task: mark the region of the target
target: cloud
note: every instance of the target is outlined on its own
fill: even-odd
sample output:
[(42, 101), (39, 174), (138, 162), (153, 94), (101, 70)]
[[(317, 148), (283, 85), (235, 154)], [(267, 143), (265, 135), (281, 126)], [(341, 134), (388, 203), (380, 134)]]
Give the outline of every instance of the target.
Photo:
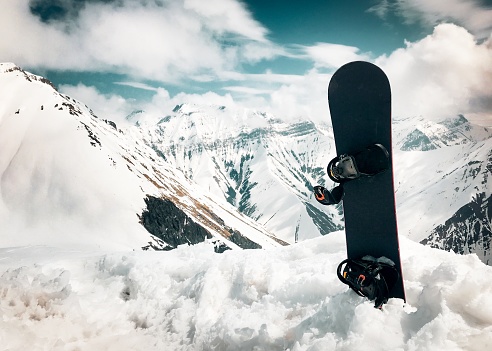
[(390, 5), (388, 0), (381, 0), (380, 2), (373, 6), (368, 9), (367, 12), (376, 14), (377, 16), (384, 19), (390, 10)]
[(128, 81), (126, 82), (114, 82), (114, 84), (119, 85), (132, 87), (138, 89), (150, 91), (156, 91), (159, 89), (145, 83)]
[(383, 19), (391, 12), (404, 18), (407, 23), (415, 23), (419, 22), (433, 27), (438, 24), (445, 22), (451, 22), (463, 26), (480, 39), (487, 38), (492, 30), (492, 8), (490, 6), (484, 6), (482, 1), (476, 0), (393, 0), (395, 1), (382, 0), (367, 11), (374, 13)]
[(268, 31), (251, 17), (249, 13), (245, 9), (243, 3), (233, 0), (210, 0), (206, 1), (200, 0), (184, 0), (184, 8), (192, 11), (207, 19), (207, 24), (211, 30), (217, 33), (222, 34), (229, 32), (258, 42), (267, 43), (266, 35)]
[(255, 88), (254, 87), (240, 86), (227, 86), (229, 87), (224, 87), (223, 90), (224, 90), (232, 92), (241, 93), (245, 95), (267, 95), (272, 93), (272, 90)]
[[(0, 3), (0, 61), (10, 61), (29, 68), (86, 71), (107, 71), (130, 74), (137, 78), (150, 78), (174, 83), (184, 76), (209, 74), (216, 75), (223, 71), (232, 70), (243, 62), (256, 62), (274, 57), (279, 54), (279, 48), (267, 39), (268, 30), (255, 20), (242, 3), (234, 0), (213, 0), (213, 4), (197, 0), (133, 1), (129, 0), (113, 1), (86, 1), (83, 6), (67, 6), (73, 2), (60, 1), (56, 3), (62, 15), (46, 19), (49, 8), (46, 1), (13, 0)], [(30, 10), (38, 8), (39, 16), (35, 16)]]
[(482, 43), (477, 43), (473, 35), (463, 28), (452, 24), (442, 24), (435, 27), (434, 32), (430, 35), (417, 42), (407, 42), (405, 48), (399, 49), (388, 56), (382, 56), (376, 60), (376, 64), (380, 65), (388, 75), (392, 85), (394, 114), (401, 116), (421, 115), (431, 119), (439, 119), (454, 116), (460, 113), (467, 115), (480, 115), (482, 119), (488, 118), (488, 125), (492, 124), (492, 112), (490, 108), (492, 97), (492, 92), (490, 88), (492, 80), (492, 37)]
[(360, 50), (356, 47), (327, 43), (318, 43), (317, 45), (304, 47), (304, 49), (309, 58), (314, 62), (316, 67), (337, 68), (348, 62), (359, 60), (368, 60), (369, 58), (368, 54), (359, 53)]
[[(128, 99), (116, 94), (104, 94), (95, 87), (79, 84), (75, 86), (69, 85), (61, 85), (59, 88), (60, 92), (78, 100), (88, 106), (98, 117), (111, 120), (117, 123), (127, 123), (126, 117), (136, 110), (143, 110), (149, 114), (158, 118), (170, 113), (176, 105), (186, 103), (200, 105), (210, 105), (234, 107), (236, 103), (232, 96), (228, 93), (221, 95), (211, 91), (201, 94), (189, 94), (182, 92), (173, 96), (164, 88), (154, 88), (155, 93), (150, 101), (137, 101), (132, 99)], [(135, 83), (130, 83), (133, 88)]]
[[(492, 81), (492, 38), (483, 42), (477, 42), (474, 36), (463, 28), (452, 24), (443, 24), (436, 27), (433, 33), (418, 41), (406, 43), (405, 47), (397, 50), (387, 56), (382, 56), (372, 60), (388, 74), (392, 88), (394, 117), (423, 116), (428, 119), (440, 120), (462, 114), (476, 122), (486, 125), (492, 125), (492, 91), (489, 86)], [(201, 94), (191, 94), (181, 93), (170, 97), (168, 90), (161, 88), (157, 89), (152, 101), (137, 106), (133, 101), (122, 102), (122, 97), (102, 95), (93, 88), (78, 86), (69, 90), (66, 86), (62, 92), (73, 93), (74, 97), (85, 102), (103, 116), (103, 111), (115, 110), (112, 115), (126, 115), (133, 109), (143, 109), (157, 115), (168, 114), (176, 104), (187, 103), (232, 106), (237, 105), (272, 113), (278, 118), (289, 119), (303, 118), (325, 123), (329, 121), (329, 113), (327, 101), (327, 88), (331, 75), (321, 73), (327, 64), (312, 69), (304, 75), (275, 74), (268, 71), (262, 74), (241, 74), (231, 71), (227, 78), (234, 82), (222, 87), (223, 94), (208, 92)], [(347, 51), (358, 55), (356, 49)]]
[(128, 115), (137, 108), (135, 103), (118, 95), (112, 94), (103, 94), (94, 87), (85, 86), (82, 83), (75, 86), (69, 85), (62, 85), (58, 88), (60, 92), (78, 100), (87, 105), (94, 113), (96, 115), (102, 118), (112, 120), (116, 122), (123, 122)]
[(308, 119), (317, 122), (329, 123), (329, 112), (327, 98), (327, 88), (330, 77), (330, 75), (319, 73), (315, 68), (303, 76), (301, 80), (290, 84), (284, 84), (270, 95), (269, 102), (270, 112), (275, 114), (278, 118), (289, 119)]

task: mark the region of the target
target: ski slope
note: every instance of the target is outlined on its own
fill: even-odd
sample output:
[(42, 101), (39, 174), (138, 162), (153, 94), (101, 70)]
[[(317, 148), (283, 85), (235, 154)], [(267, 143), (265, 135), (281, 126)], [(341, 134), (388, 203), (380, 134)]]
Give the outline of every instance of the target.
[(475, 255), (462, 256), (426, 247), (403, 238), (401, 251), (408, 302), (392, 299), (381, 311), (374, 308), (372, 303), (358, 296), (337, 280), (335, 272), (337, 264), (344, 258), (345, 246), (343, 231), (290, 246), (264, 250), (229, 251), (223, 254), (214, 254), (212, 245), (204, 243), (192, 247), (184, 246), (169, 252), (110, 252), (106, 254), (37, 246), (0, 249), (0, 337), (2, 350), (221, 350), (424, 350), (489, 350), (492, 346), (492, 287), (490, 280), (492, 268), (483, 264)]

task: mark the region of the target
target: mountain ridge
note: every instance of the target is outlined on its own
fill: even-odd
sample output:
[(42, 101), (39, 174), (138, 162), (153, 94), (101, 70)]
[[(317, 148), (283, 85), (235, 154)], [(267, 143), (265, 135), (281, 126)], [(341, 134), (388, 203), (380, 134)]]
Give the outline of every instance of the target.
[[(342, 206), (326, 207), (318, 204), (312, 197), (311, 188), (315, 183), (331, 187), (323, 167), (335, 154), (332, 133), (329, 125), (303, 120), (286, 122), (269, 114), (239, 107), (180, 104), (166, 114), (154, 116), (140, 109), (127, 118), (135, 125), (119, 126), (114, 122), (95, 116), (88, 106), (56, 91), (48, 81), (28, 73), (12, 64), (1, 64), (0, 144), (2, 148), (0, 213), (9, 232), (3, 243), (29, 244), (30, 236), (13, 239), (17, 232), (33, 233), (37, 225), (46, 234), (56, 226), (58, 231), (45, 236), (54, 243), (67, 228), (75, 228), (65, 241), (75, 240), (79, 245), (91, 239), (108, 246), (113, 239), (126, 247), (163, 247), (169, 244), (158, 240), (142, 227), (139, 218), (146, 208), (145, 199), (149, 195), (173, 202), (181, 210), (229, 247), (238, 247), (229, 238), (239, 232), (260, 246), (283, 245), (324, 235), (344, 228)], [(437, 239), (455, 235), (456, 226), (436, 236), (436, 228), (446, 228), (445, 223), (477, 196), (490, 197), (492, 190), (489, 182), (492, 135), (491, 128), (476, 126), (460, 115), (440, 122), (429, 121), (422, 117), (394, 120), (393, 126), (395, 182), (399, 233), (412, 239), (438, 245)], [(457, 251), (474, 245), (461, 239), (454, 247)], [(119, 234), (113, 227), (116, 222), (127, 223)], [(466, 238), (484, 238), (482, 232), (473, 232)], [(95, 233), (112, 233), (100, 242)], [(132, 231), (141, 235), (137, 245)]]
[[(318, 158), (328, 161), (328, 155), (321, 156), (319, 144), (325, 144), (325, 149), (330, 149), (329, 138), (321, 138), (317, 127), (311, 121), (300, 121), (288, 124), (263, 113), (240, 108), (230, 111), (226, 108), (204, 107), (205, 111), (201, 111), (200, 107), (183, 104), (175, 108), (173, 114), (160, 120), (158, 124), (150, 125), (139, 120), (138, 125), (149, 131), (147, 142), (162, 155), (170, 163), (202, 186), (210, 188), (212, 192), (224, 194), (225, 198), (240, 210), (290, 242), (295, 242), (295, 233), (290, 226), (284, 226), (286, 216), (295, 217), (300, 222), (299, 231), (305, 234), (303, 239), (309, 238), (309, 232), (320, 232), (325, 234), (342, 228), (340, 224), (342, 220), (338, 210), (334, 208), (325, 208), (313, 201), (311, 193), (312, 184), (324, 182), (324, 170)], [(258, 198), (252, 204), (251, 197)], [(230, 130), (223, 125), (232, 125)], [(213, 114), (214, 123), (209, 121)]]
[(281, 241), (246, 217), (239, 214), (224, 201), (218, 201), (205, 193), (178, 171), (169, 168), (154, 151), (142, 141), (141, 131), (137, 128), (118, 127), (114, 122), (98, 118), (87, 106), (65, 95), (58, 93), (53, 87), (12, 64), (0, 64), (0, 86), (3, 109), (0, 114), (0, 135), (2, 151), (0, 162), (1, 181), (0, 186), (0, 215), (3, 227), (7, 233), (1, 240), (2, 245), (46, 244), (55, 246), (61, 243), (101, 247), (138, 248), (157, 242), (139, 222), (139, 216), (146, 207), (144, 200), (148, 194), (170, 200), (182, 211), (201, 225), (222, 243), (229, 247), (239, 247), (229, 240), (231, 233), (223, 228), (225, 224), (234, 232), (241, 232), (259, 245), (268, 247), (282, 245)]

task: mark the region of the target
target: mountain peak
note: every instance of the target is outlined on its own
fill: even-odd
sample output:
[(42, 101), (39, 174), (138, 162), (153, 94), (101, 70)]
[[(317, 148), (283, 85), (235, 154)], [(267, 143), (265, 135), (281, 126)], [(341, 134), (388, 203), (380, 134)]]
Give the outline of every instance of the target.
[(43, 77), (32, 74), (25, 71), (21, 68), (13, 63), (0, 63), (0, 70), (1, 68), (3, 73), (9, 73), (11, 74), (23, 76), (27, 81), (32, 82), (40, 82), (46, 84), (56, 91), (58, 91), (57, 90), (53, 83), (47, 79)]
[[(262, 247), (282, 245), (277, 239), (263, 228), (238, 212), (223, 199), (216, 199), (169, 165), (145, 140), (146, 132), (143, 126), (126, 125), (120, 129), (113, 123), (93, 115), (88, 107), (39, 83), (41, 79), (12, 64), (5, 64), (0, 67), (0, 142), (2, 151), (0, 155), (0, 220), (2, 227), (1, 246), (29, 245), (80, 246), (119, 250), (143, 247), (152, 236), (137, 219), (145, 207), (145, 198), (166, 199), (176, 205), (171, 216), (181, 211), (184, 224), (193, 221), (201, 226), (217, 240), (229, 247), (239, 247), (232, 239), (240, 237), (239, 233)], [(186, 226), (176, 228), (166, 227), (167, 236), (180, 235), (190, 229)], [(142, 111), (135, 111), (132, 117), (144, 118), (147, 114)]]
[(458, 116), (446, 119), (439, 122), (427, 121), (422, 120), (412, 131), (405, 136), (401, 143), (401, 151), (428, 151), (450, 146), (462, 145), (470, 143), (474, 143), (486, 140), (492, 138), (492, 128), (483, 127), (470, 123), (462, 114)]
[(460, 114), (456, 117), (450, 118), (448, 118), (439, 123), (445, 126), (449, 129), (452, 129), (462, 125), (466, 123), (469, 123), (468, 119), (466, 119), (464, 115)]

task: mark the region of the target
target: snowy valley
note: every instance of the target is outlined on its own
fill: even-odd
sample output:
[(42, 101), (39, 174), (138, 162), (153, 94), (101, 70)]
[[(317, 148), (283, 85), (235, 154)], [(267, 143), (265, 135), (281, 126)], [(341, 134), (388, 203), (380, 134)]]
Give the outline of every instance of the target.
[[(355, 350), (485, 350), (492, 347), (492, 294), (490, 258), (491, 216), (492, 128), (471, 124), (464, 115), (437, 122), (420, 117), (401, 119), (395, 116), (393, 135), (396, 198), (403, 271), (408, 301), (393, 300), (380, 311), (339, 282), (334, 270), (345, 257), (342, 207), (321, 207), (310, 194), (313, 184), (330, 185), (324, 168), (335, 152), (329, 124), (321, 125), (305, 120), (287, 122), (269, 114), (234, 106), (200, 106), (183, 104), (156, 116), (137, 110), (122, 126), (95, 114), (86, 105), (56, 91), (48, 81), (7, 63), (0, 65), (0, 350)], [(425, 243), (457, 254), (418, 244)]]

